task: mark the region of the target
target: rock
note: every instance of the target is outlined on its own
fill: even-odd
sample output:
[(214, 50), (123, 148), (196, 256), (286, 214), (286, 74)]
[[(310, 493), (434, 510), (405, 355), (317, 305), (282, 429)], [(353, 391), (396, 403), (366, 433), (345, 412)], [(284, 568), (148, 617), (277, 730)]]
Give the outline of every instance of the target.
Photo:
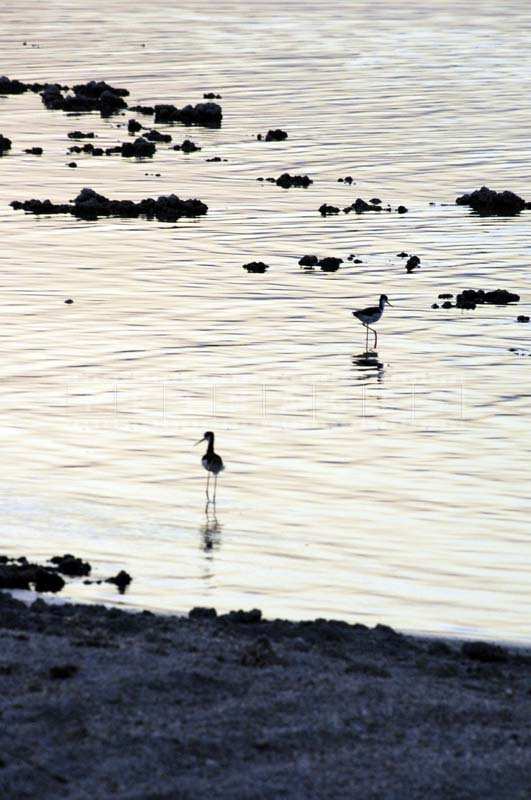
[(420, 259), (417, 255), (413, 255), (408, 258), (408, 260), (406, 263), (406, 269), (409, 274), (412, 271), (420, 265)]
[(245, 647), (240, 656), (240, 663), (244, 666), (257, 667), (261, 668), (273, 665), (279, 662), (278, 658), (269, 639), (265, 636), (260, 636), (252, 643)]
[[(186, 139), (180, 144), (174, 145), (173, 149), (177, 151), (180, 150), (185, 153), (190, 153), (198, 151), (202, 149), (201, 147), (197, 145), (191, 140)], [(206, 159), (209, 160), (222, 160), (218, 157), (217, 159)]]
[(197, 125), (212, 128), (217, 128), (221, 126), (222, 118), (222, 109), (217, 103), (209, 102), (196, 104), (195, 106), (188, 105), (181, 109), (176, 108), (174, 105), (164, 104), (156, 105), (154, 109), (155, 119), (155, 123), (167, 123), (180, 122), (186, 125)]
[(382, 201), (378, 198), (374, 198), (370, 200), (370, 203), (374, 205), (381, 205)]
[(266, 142), (277, 141), (285, 141), (288, 137), (288, 133), (281, 129), (270, 129), (267, 133), (264, 138)]
[(325, 203), (319, 207), (319, 213), (323, 216), (334, 215), (339, 214), (340, 210), (339, 208)]
[(318, 263), (322, 271), (329, 272), (333, 272), (338, 270), (342, 262), (343, 264), (343, 259), (332, 257), (326, 257), (319, 260)]
[(222, 620), (232, 623), (245, 624), (256, 624), (260, 622), (262, 617), (262, 612), (258, 609), (253, 609), (249, 611), (237, 610), (239, 611), (231, 611), (221, 617)]
[(148, 140), (153, 142), (157, 142), (168, 143), (172, 141), (172, 136), (168, 134), (164, 134), (154, 129), (147, 132), (149, 133), (144, 134), (144, 138)]
[(511, 191), (506, 191), (498, 192), (484, 186), (479, 189), (467, 194), (462, 195), (455, 200), (456, 204), (469, 206), (479, 214), (485, 216), (490, 215), (509, 216), (518, 214), (527, 207), (523, 199)]
[(298, 188), (308, 188), (313, 182), (307, 175), (291, 175), (288, 173), (284, 173), (276, 179), (274, 183), (283, 188), (288, 189), (293, 187)]
[(80, 84), (73, 87), (73, 94), (63, 94), (63, 88), (56, 84), (49, 84), (45, 85), (41, 94), (42, 101), (46, 108), (53, 110), (61, 110), (67, 112), (99, 111), (102, 117), (109, 116), (124, 108), (127, 108), (127, 104), (123, 98), (129, 94), (128, 90), (112, 87), (104, 81), (91, 81), (86, 84)]
[(211, 607), (195, 607), (190, 610), (188, 615), (190, 619), (213, 619), (217, 618), (217, 612), (215, 608)]
[(56, 665), (51, 667), (49, 671), (49, 678), (56, 680), (61, 680), (70, 678), (77, 674), (80, 668), (76, 665), (70, 664), (64, 664), (62, 665)]
[(80, 131), (72, 131), (67, 134), (68, 138), (73, 139), (80, 139), (91, 138), (89, 139), (95, 138), (95, 134), (93, 132), (89, 132), (85, 133)]
[(243, 268), (250, 273), (264, 273), (270, 267), (263, 262), (251, 262), (243, 265)]
[(439, 309), (439, 305), (437, 303), (433, 303), (431, 307), (433, 309)]
[(27, 83), (14, 79), (12, 80), (5, 76), (1, 76), (0, 79), (0, 95), (16, 95), (31, 91), (37, 93), (43, 90), (45, 84), (33, 83)]
[(473, 642), (464, 642), (461, 648), (461, 654), (469, 659), (486, 663), (501, 663), (508, 660), (508, 652), (500, 646), (481, 641), (475, 641)]
[(438, 299), (451, 299), (453, 298), (453, 294), (449, 293), (442, 293), (438, 295)]
[(404, 251), (403, 251), (399, 253), (398, 252), (397, 257), (401, 258), (405, 258), (408, 257), (408, 253), (407, 253)]
[(77, 163), (73, 161), (67, 164), (68, 167), (73, 168), (77, 168)]
[(142, 129), (143, 126), (138, 122), (134, 119), (132, 118), (128, 120), (128, 122), (127, 126), (129, 134), (134, 134), (138, 132)]
[(218, 156), (214, 156), (216, 157), (208, 158), (207, 157), (206, 162), (216, 162), (227, 161), (227, 159), (222, 158)]
[(74, 300), (70, 298), (69, 298), (64, 301), (65, 304), (73, 304), (74, 302)]
[(354, 178), (353, 180), (352, 176), (346, 176), (346, 177), (338, 179), (338, 182), (343, 182), (350, 185), (354, 182)]
[(66, 554), (62, 556), (55, 556), (50, 559), (51, 563), (55, 564), (59, 573), (72, 577), (79, 577), (89, 575), (91, 571), (91, 565), (87, 562), (70, 554)]
[(357, 214), (365, 213), (369, 211), (382, 212), (381, 204), (381, 200), (378, 204), (372, 203), (368, 203), (361, 198), (357, 198), (354, 203), (347, 207), (343, 209), (344, 213), (349, 213), (353, 211)]
[(12, 201), (11, 206), (16, 210), (23, 210), (29, 213), (40, 214), (71, 214), (82, 219), (96, 219), (102, 216), (114, 216), (126, 218), (144, 217), (167, 222), (175, 222), (181, 217), (198, 217), (206, 214), (208, 210), (207, 205), (196, 199), (182, 200), (174, 194), (167, 196), (161, 196), (156, 199), (147, 198), (137, 203), (127, 200), (110, 200), (89, 188), (84, 188), (71, 204), (55, 204), (48, 200)]
[(31, 148), (25, 149), (25, 153), (39, 156), (43, 154), (43, 148), (41, 147), (33, 147)]
[(152, 157), (156, 151), (156, 147), (154, 143), (149, 141), (142, 137), (138, 137), (134, 142), (124, 142), (121, 146), (121, 153), (122, 157), (128, 157), (143, 158)]
[(62, 590), (65, 585), (65, 581), (55, 572), (45, 568), (38, 567), (33, 580), (35, 591), (40, 592), (49, 592), (56, 593)]
[(211, 100), (216, 99), (222, 99), (222, 95), (211, 92), (209, 92), (203, 94), (203, 99)]
[(103, 156), (104, 152), (103, 148), (96, 147), (91, 143), (87, 143), (83, 145), (77, 145), (71, 146), (68, 150), (69, 153), (85, 153), (89, 154), (93, 156)]
[(396, 209), (398, 214), (404, 214), (408, 212), (408, 210), (405, 206), (401, 205)]
[(105, 582), (116, 585), (120, 593), (124, 593), (125, 590), (132, 580), (131, 576), (122, 569), (117, 575), (111, 577), (105, 580)]
[(318, 265), (319, 261), (318, 257), (314, 255), (305, 255), (299, 260), (298, 265), (305, 267), (313, 267)]
[(452, 303), (449, 301), (445, 301), (442, 305), (441, 307), (444, 309), (448, 309), (453, 307)]
[(504, 305), (515, 302), (519, 302), (520, 296), (504, 289), (500, 289), (489, 291), (481, 290), (466, 289), (456, 296), (456, 307), (464, 309), (473, 309), (478, 305), (483, 304)]
[(138, 106), (132, 106), (128, 109), (132, 112), (137, 113), (141, 113), (145, 115), (154, 115), (155, 111), (154, 107), (150, 106), (136, 105)]
[(526, 315), (519, 315), (517, 318), (517, 322), (522, 323), (529, 323), (530, 321), (530, 317)]
[(0, 155), (2, 155), (6, 152), (11, 149), (12, 144), (11, 140), (1, 134), (0, 135)]

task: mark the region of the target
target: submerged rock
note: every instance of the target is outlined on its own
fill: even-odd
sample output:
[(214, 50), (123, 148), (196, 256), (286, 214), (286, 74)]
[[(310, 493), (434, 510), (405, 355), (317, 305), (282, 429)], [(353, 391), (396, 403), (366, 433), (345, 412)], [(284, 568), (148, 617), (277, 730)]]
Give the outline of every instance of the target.
[(318, 264), (321, 270), (327, 272), (332, 272), (337, 271), (342, 263), (343, 263), (343, 259), (332, 257), (326, 257), (319, 260)]
[(24, 153), (41, 156), (43, 153), (44, 152), (42, 147), (34, 147), (26, 149), (25, 149)]
[(406, 269), (408, 273), (412, 272), (414, 269), (420, 266), (420, 259), (417, 255), (413, 255), (408, 258), (408, 260), (406, 263)]
[(89, 575), (91, 571), (91, 567), (90, 563), (86, 562), (81, 559), (70, 554), (65, 554), (62, 556), (55, 556), (50, 559), (51, 563), (55, 564), (58, 572), (71, 577), (79, 577)]
[(130, 134), (134, 134), (138, 132), (142, 129), (143, 126), (136, 120), (132, 118), (128, 120), (128, 126), (127, 124), (128, 131)]
[(291, 175), (288, 173), (284, 173), (276, 179), (276, 184), (281, 187), (287, 189), (294, 187), (297, 188), (307, 188), (314, 182), (306, 175)]
[(203, 99), (211, 100), (214, 99), (222, 99), (222, 95), (213, 92), (203, 93)]
[(529, 323), (530, 321), (530, 317), (526, 315), (519, 315), (517, 318), (517, 322), (522, 323)]
[(117, 586), (120, 593), (124, 593), (126, 588), (132, 582), (132, 578), (126, 571), (122, 570), (116, 575), (111, 577), (105, 580), (106, 584), (107, 583), (113, 584)]
[(37, 93), (43, 90), (45, 84), (35, 83), (27, 83), (14, 79), (12, 80), (5, 76), (1, 76), (0, 79), (0, 95), (18, 95), (30, 91)]
[(221, 126), (222, 118), (222, 109), (217, 103), (209, 102), (204, 103), (199, 103), (194, 106), (188, 105), (180, 109), (173, 105), (167, 104), (159, 104), (154, 107), (155, 123), (167, 123), (180, 122), (186, 125), (195, 125), (212, 128), (216, 128)]
[(322, 216), (335, 215), (339, 214), (340, 210), (339, 208), (325, 203), (318, 208), (319, 212)]
[(72, 131), (67, 134), (68, 138), (77, 140), (80, 139), (91, 138), (89, 139), (95, 138), (95, 134), (93, 132), (89, 132), (85, 133), (80, 131)]
[(141, 113), (147, 115), (153, 115), (155, 112), (155, 108), (151, 106), (136, 105), (138, 106), (132, 106), (128, 109), (132, 112), (137, 113)]
[(512, 293), (504, 289), (498, 289), (490, 291), (467, 289), (457, 295), (455, 304), (457, 308), (472, 310), (478, 305), (482, 304), (503, 305), (519, 302), (520, 298), (518, 294)]
[(266, 142), (277, 141), (285, 141), (288, 137), (288, 133), (281, 129), (269, 129), (264, 138), (260, 133), (257, 137), (258, 140), (265, 140)]
[(121, 153), (122, 157), (132, 157), (141, 158), (152, 157), (156, 151), (156, 147), (154, 143), (142, 137), (138, 137), (134, 142), (124, 142), (121, 146)]
[(168, 143), (172, 141), (172, 136), (168, 134), (164, 134), (152, 128), (148, 133), (144, 134), (144, 138), (152, 142), (157, 142)]
[(264, 273), (268, 268), (269, 270), (269, 266), (263, 262), (249, 262), (242, 267), (250, 273)]
[(318, 265), (319, 261), (318, 257), (314, 255), (305, 255), (299, 260), (298, 264), (303, 267), (314, 267)]
[(1, 134), (0, 135), (0, 155), (1, 155), (11, 149), (12, 144), (11, 140)]
[(25, 201), (14, 201), (10, 204), (14, 209), (36, 214), (69, 214), (86, 219), (96, 219), (102, 216), (114, 216), (126, 218), (144, 217), (167, 222), (174, 222), (183, 217), (195, 217), (205, 215), (209, 209), (202, 201), (195, 199), (182, 200), (174, 194), (167, 196), (161, 196), (157, 199), (147, 198), (137, 203), (129, 200), (111, 200), (89, 188), (84, 188), (72, 203), (60, 204), (55, 204), (48, 200), (43, 201), (34, 199)]
[(479, 189), (459, 197), (455, 201), (457, 205), (464, 205), (469, 206), (480, 215), (486, 216), (490, 215), (509, 216), (518, 214), (526, 208), (526, 202), (519, 196), (509, 190), (498, 192), (484, 186)]
[(99, 111), (102, 116), (109, 116), (122, 109), (127, 108), (127, 104), (123, 98), (129, 95), (128, 90), (111, 86), (104, 81), (91, 81), (86, 84), (81, 84), (73, 86), (73, 94), (63, 94), (63, 88), (56, 84), (46, 84), (41, 93), (42, 102), (49, 110), (61, 110), (67, 112), (76, 112)]
[[(191, 140), (186, 139), (180, 144), (174, 145), (173, 148), (174, 150), (179, 151), (179, 150), (186, 154), (198, 151), (202, 149), (201, 147), (197, 145)], [(217, 160), (222, 160), (218, 156)], [(209, 160), (215, 160), (217, 159), (206, 159)]]

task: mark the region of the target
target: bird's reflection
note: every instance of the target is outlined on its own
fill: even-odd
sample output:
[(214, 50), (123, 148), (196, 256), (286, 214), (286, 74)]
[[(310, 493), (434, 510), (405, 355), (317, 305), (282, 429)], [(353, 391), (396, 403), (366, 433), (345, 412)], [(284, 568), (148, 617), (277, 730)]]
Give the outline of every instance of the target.
[(200, 527), (199, 531), (201, 535), (201, 547), (205, 553), (211, 553), (221, 545), (221, 538), (222, 526), (219, 521), (216, 512), (216, 506), (214, 501), (207, 501), (204, 512), (205, 516), (204, 522)]
[(368, 350), (360, 354), (355, 354), (352, 358), (353, 364), (357, 369), (358, 367), (361, 374), (358, 377), (359, 380), (364, 380), (375, 376), (379, 383), (383, 380), (384, 368), (384, 364), (379, 361), (377, 351), (372, 351)]

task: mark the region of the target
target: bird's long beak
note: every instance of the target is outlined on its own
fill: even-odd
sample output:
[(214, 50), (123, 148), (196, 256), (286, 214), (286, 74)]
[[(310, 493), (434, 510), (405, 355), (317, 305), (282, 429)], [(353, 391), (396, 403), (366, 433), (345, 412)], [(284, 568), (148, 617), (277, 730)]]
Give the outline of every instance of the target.
[(392, 306), (392, 305), (388, 299), (386, 302), (387, 305)]
[(196, 446), (202, 442), (205, 441), (205, 437), (202, 438), (195, 443), (194, 442), (194, 446)]

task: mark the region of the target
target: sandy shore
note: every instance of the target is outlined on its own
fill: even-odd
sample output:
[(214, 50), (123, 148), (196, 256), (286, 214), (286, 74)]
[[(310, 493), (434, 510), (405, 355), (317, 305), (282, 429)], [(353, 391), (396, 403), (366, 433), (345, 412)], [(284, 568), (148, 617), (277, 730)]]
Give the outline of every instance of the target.
[(258, 613), (209, 617), (196, 612), (191, 618), (167, 617), (80, 605), (49, 606), (39, 599), (30, 608), (0, 592), (1, 651), (0, 656), (0, 797), (6, 800), (76, 798), (151, 800), (298, 798), (362, 798), (366, 800), (468, 800), (472, 798), (527, 800), (531, 795), (531, 654), (489, 645), (468, 645), (403, 636), (384, 626), (373, 628), (330, 621), (303, 623), (261, 620)]

